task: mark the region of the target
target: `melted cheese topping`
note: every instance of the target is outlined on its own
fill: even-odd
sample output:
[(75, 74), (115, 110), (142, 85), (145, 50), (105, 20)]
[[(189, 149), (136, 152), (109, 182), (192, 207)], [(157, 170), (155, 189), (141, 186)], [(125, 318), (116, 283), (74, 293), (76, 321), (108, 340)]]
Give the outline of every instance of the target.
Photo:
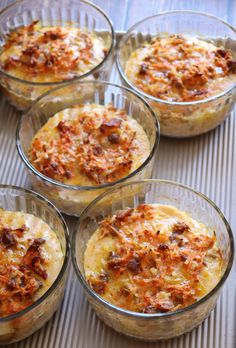
[(126, 65), (125, 72), (128, 79), (141, 90), (148, 94), (161, 99), (169, 101), (186, 102), (204, 99), (217, 94), (232, 86), (236, 81), (236, 63), (231, 50), (220, 48), (208, 42), (198, 39), (180, 35), (172, 35), (165, 37), (156, 37), (149, 43), (144, 44), (144, 46), (134, 51), (129, 58)]
[(2, 49), (0, 57), (0, 65), (1, 69), (14, 76), (24, 80), (35, 82), (56, 82), (69, 79), (83, 74), (89, 71), (99, 64), (105, 57), (107, 53), (107, 49), (104, 40), (95, 34), (77, 28), (57, 27), (42, 27), (39, 22), (34, 22), (30, 25), (25, 27), (21, 27), (9, 34), (8, 39)]
[(0, 210), (0, 306), (0, 317), (4, 317), (17, 312), (29, 306), (45, 293), (50, 287), (58, 276), (63, 263), (63, 255), (60, 243), (56, 235), (44, 221), (32, 215), (21, 212), (16, 212)]
[(92, 236), (88, 242), (84, 257), (85, 276), (90, 286), (107, 301), (119, 307), (136, 312), (151, 313), (174, 311), (190, 305), (205, 295), (218, 283), (222, 273), (222, 257), (217, 242), (215, 234), (204, 225), (191, 218), (188, 214), (172, 206), (155, 204), (151, 205), (144, 204), (133, 209), (129, 209), (117, 212), (114, 216), (107, 218), (100, 223), (100, 227)]
[(150, 145), (146, 134), (140, 124), (134, 119), (130, 117), (122, 110), (117, 109), (110, 105), (105, 106), (93, 104), (86, 104), (84, 105), (78, 105), (62, 111), (51, 117), (43, 127), (38, 131), (33, 140), (29, 152), (29, 159), (36, 169), (45, 175), (61, 182), (74, 185), (93, 186), (116, 181), (132, 172), (142, 164), (148, 156), (150, 152)]

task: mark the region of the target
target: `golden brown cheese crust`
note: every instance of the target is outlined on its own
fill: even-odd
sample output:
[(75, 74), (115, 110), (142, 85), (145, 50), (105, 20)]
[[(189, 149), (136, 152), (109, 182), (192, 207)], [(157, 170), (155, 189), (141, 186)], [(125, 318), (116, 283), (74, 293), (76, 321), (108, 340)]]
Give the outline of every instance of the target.
[(153, 96), (164, 100), (182, 102), (201, 100), (221, 92), (236, 82), (236, 63), (231, 50), (219, 48), (202, 40), (185, 37), (181, 35), (172, 35), (165, 37), (157, 37), (132, 53), (126, 65), (126, 74), (132, 83), (146, 93)]
[(84, 264), (86, 277), (92, 289), (114, 305), (133, 311), (151, 313), (174, 311), (192, 304), (198, 299), (206, 294), (218, 281), (221, 275), (221, 267), (222, 257), (217, 245), (215, 234), (209, 232), (204, 225), (198, 223), (183, 212), (171, 206), (142, 204), (135, 208), (122, 211), (111, 217), (107, 218), (100, 223), (100, 227), (91, 238), (87, 247)]
[(110, 105), (106, 106), (91, 104), (77, 106), (62, 111), (49, 120), (34, 137), (29, 153), (29, 158), (35, 168), (45, 175), (61, 182), (78, 185), (97, 185), (115, 181), (127, 175), (142, 164), (149, 154), (149, 142), (143, 129), (135, 120), (130, 117), (122, 110), (117, 109)]
[[(57, 239), (54, 232), (50, 230), (48, 226), (41, 222), (36, 218), (31, 215), (19, 212), (1, 211), (0, 212), (0, 317), (4, 317), (22, 310), (30, 305), (45, 292), (55, 279), (60, 269), (62, 260), (62, 254), (59, 241)], [(47, 250), (54, 246), (54, 250), (49, 255)], [(51, 256), (57, 255), (58, 259), (52, 261)], [(52, 262), (56, 263), (52, 266)]]
[(9, 34), (8, 39), (2, 50), (0, 58), (0, 67), (8, 73), (20, 78), (36, 82), (53, 82), (70, 79), (76, 76), (86, 73), (100, 63), (105, 57), (107, 53), (104, 42), (93, 34), (76, 28), (51, 27), (43, 28), (37, 21), (28, 26), (22, 27)]

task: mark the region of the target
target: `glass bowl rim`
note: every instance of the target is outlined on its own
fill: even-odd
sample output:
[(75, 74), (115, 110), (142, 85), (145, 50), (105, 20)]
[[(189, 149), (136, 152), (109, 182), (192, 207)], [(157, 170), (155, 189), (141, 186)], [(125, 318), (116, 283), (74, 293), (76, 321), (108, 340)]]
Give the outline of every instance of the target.
[(137, 22), (128, 29), (123, 36), (119, 42), (117, 46), (115, 57), (116, 63), (117, 68), (122, 79), (129, 87), (135, 90), (135, 92), (150, 100), (160, 104), (168, 105), (183, 106), (192, 106), (202, 104), (213, 101), (217, 100), (226, 95), (232, 91), (236, 88), (236, 82), (230, 87), (215, 95), (200, 100), (189, 102), (178, 102), (165, 100), (158, 98), (146, 93), (140, 89), (135, 86), (126, 76), (125, 72), (121, 66), (120, 52), (124, 42), (133, 30), (141, 24), (154, 18), (158, 18), (167, 15), (178, 14), (176, 15), (187, 14), (199, 15), (209, 19), (213, 19), (221, 23), (226, 26), (236, 34), (236, 29), (230, 24), (226, 21), (214, 15), (199, 11), (185, 10), (174, 10), (170, 11), (159, 12), (159, 13), (145, 18)]
[[(66, 85), (55, 88), (48, 91), (35, 100), (25, 112), (19, 120), (18, 125), (16, 131), (16, 144), (19, 156), (22, 160), (26, 166), (31, 172), (42, 180), (53, 185), (63, 188), (71, 190), (86, 191), (92, 191), (112, 187), (127, 180), (133, 177), (143, 170), (153, 158), (158, 148), (160, 140), (160, 125), (152, 108), (144, 98), (136, 93), (132, 90), (124, 86), (113, 83), (107, 81), (99, 80), (94, 81), (78, 81), (68, 82)], [(142, 164), (136, 169), (126, 176), (118, 180), (113, 182), (95, 186), (89, 186), (71, 185), (60, 182), (50, 178), (38, 171), (31, 163), (28, 159), (21, 145), (20, 138), (19, 133), (20, 135), (21, 126), (24, 119), (27, 118), (28, 113), (35, 107), (37, 103), (41, 101), (43, 98), (48, 96), (49, 94), (68, 86), (72, 85), (75, 84), (79, 84), (83, 85), (90, 84), (110, 86), (117, 88), (122, 89), (131, 94), (143, 103), (150, 113), (151, 117), (152, 117), (155, 129), (155, 140), (152, 148), (148, 156)]]
[[(232, 267), (234, 259), (234, 239), (231, 227), (220, 209), (212, 200), (202, 193), (189, 186), (171, 180), (153, 179), (146, 179), (144, 180), (136, 181), (123, 184), (109, 190), (100, 195), (89, 204), (82, 212), (72, 235), (71, 246), (73, 268), (80, 283), (83, 287), (86, 293), (94, 299), (96, 300), (107, 308), (121, 315), (126, 315), (130, 317), (150, 320), (163, 317), (167, 318), (177, 316), (193, 309), (204, 303), (216, 293), (219, 291), (227, 279)], [(94, 291), (91, 288), (80, 271), (77, 264), (76, 249), (76, 236), (79, 230), (83, 216), (87, 214), (91, 208), (106, 196), (121, 188), (132, 185), (149, 184), (167, 184), (179, 187), (196, 194), (211, 205), (219, 215), (225, 226), (229, 236), (230, 252), (229, 260), (226, 268), (219, 281), (211, 291), (191, 305), (176, 311), (172, 312), (148, 314), (146, 313), (142, 313), (126, 310), (110, 303), (102, 298)]]
[[(31, 86), (36, 86), (40, 87), (49, 86), (63, 86), (69, 82), (82, 80), (83, 79), (97, 72), (105, 63), (112, 54), (113, 50), (115, 46), (115, 34), (112, 22), (108, 16), (100, 7), (89, 1), (85, 0), (79, 0), (79, 2), (81, 2), (92, 7), (96, 10), (104, 17), (108, 24), (111, 32), (110, 31), (111, 40), (111, 44), (107, 54), (103, 60), (100, 63), (90, 70), (82, 75), (76, 76), (68, 80), (64, 80), (55, 82), (35, 82), (21, 79), (6, 72), (0, 68), (0, 76), (1, 74), (5, 77), (20, 83)], [(9, 8), (16, 7), (26, 0), (16, 0), (15, 2), (9, 5), (2, 10), (0, 12), (0, 18), (1, 20), (1, 15), (5, 13)]]
[[(4, 184), (0, 184), (0, 191), (3, 189), (11, 190), (15, 190), (24, 193), (32, 195), (33, 199), (35, 199), (35, 197), (48, 206), (54, 210), (54, 212), (61, 222), (63, 228), (65, 239), (65, 253), (62, 266), (56, 278), (52, 284), (44, 294), (40, 297), (31, 305), (13, 314), (0, 318), (0, 324), (3, 322), (7, 322), (17, 318), (26, 314), (46, 300), (54, 291), (57, 287), (64, 275), (68, 267), (70, 256), (70, 242), (69, 231), (66, 223), (62, 215), (58, 209), (46, 198), (42, 195), (32, 190), (17, 186), (13, 185)], [(45, 222), (47, 221), (42, 220)]]

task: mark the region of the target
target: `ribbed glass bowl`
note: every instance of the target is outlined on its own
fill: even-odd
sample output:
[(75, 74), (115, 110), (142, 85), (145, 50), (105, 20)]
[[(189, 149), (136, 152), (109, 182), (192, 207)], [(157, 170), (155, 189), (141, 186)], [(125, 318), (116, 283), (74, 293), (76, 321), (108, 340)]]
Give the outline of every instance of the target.
[[(228, 223), (220, 210), (214, 203), (201, 193), (197, 192), (190, 188), (174, 182), (152, 179), (121, 185), (100, 196), (95, 200), (82, 212), (72, 240), (72, 256), (74, 268), (78, 278), (83, 287), (89, 301), (98, 316), (109, 326), (119, 332), (129, 336), (144, 340), (151, 341), (163, 339), (168, 339), (182, 334), (188, 332), (201, 323), (210, 313), (213, 309), (215, 305), (221, 289), (230, 272), (232, 266), (234, 253), (234, 245), (232, 232)], [(222, 252), (223, 262), (223, 269), (221, 278), (218, 283), (208, 294), (192, 305), (183, 309), (170, 313), (147, 314), (132, 312), (115, 306), (107, 302), (90, 288), (85, 278), (84, 267), (84, 255), (88, 241), (99, 226), (99, 222), (108, 216), (112, 216), (118, 210), (135, 207), (140, 204), (150, 204), (155, 203), (171, 205), (190, 214), (191, 217), (204, 224), (210, 229), (215, 230), (218, 241), (218, 245)], [(94, 214), (95, 211), (99, 211), (99, 215)], [(99, 208), (104, 205), (104, 209)]]
[[(85, 0), (39, 0), (35, 1), (29, 0), (20, 0), (0, 12), (0, 47), (6, 42), (8, 33), (22, 26), (26, 26), (30, 24), (35, 20), (39, 20), (42, 26), (50, 26), (75, 27), (83, 29), (94, 33), (103, 38), (108, 49), (107, 55), (101, 63), (88, 72), (70, 80), (78, 80), (87, 79), (92, 80), (108, 78), (111, 70), (113, 48), (114, 46), (114, 31), (111, 22), (104, 12), (95, 5)], [(34, 100), (47, 91), (58, 86), (63, 86), (69, 81), (55, 82), (31, 82), (26, 80), (22, 80), (13, 76), (0, 69), (0, 84), (3, 92), (7, 97), (10, 103), (20, 110), (25, 110)]]
[(224, 21), (211, 15), (198, 12), (186, 11), (171, 11), (158, 14), (144, 19), (131, 27), (122, 38), (119, 43), (117, 54), (117, 66), (121, 77), (124, 84), (132, 88), (146, 99), (156, 111), (161, 127), (161, 134), (172, 137), (188, 137), (201, 134), (213, 129), (223, 122), (230, 113), (235, 103), (236, 84), (219, 94), (206, 99), (192, 102), (175, 102), (163, 100), (152, 96), (145, 93), (134, 85), (127, 77), (125, 73), (126, 63), (133, 51), (137, 50), (146, 42), (150, 42), (152, 38), (158, 35), (175, 34), (180, 34), (208, 41), (218, 46), (222, 46), (233, 51), (236, 58), (236, 30)]
[(19, 187), (6, 185), (0, 185), (0, 209), (12, 211), (20, 211), (31, 214), (41, 219), (49, 225), (56, 234), (61, 244), (64, 259), (62, 267), (55, 281), (42, 297), (37, 300), (30, 306), (16, 313), (6, 317), (0, 318), (0, 345), (7, 346), (5, 345), (25, 338), (30, 335), (41, 327), (50, 319), (61, 303), (63, 298), (66, 282), (69, 257), (70, 248), (69, 241), (69, 236), (67, 227), (63, 218), (57, 209), (48, 201), (41, 196), (31, 191)]
[[(19, 122), (17, 133), (17, 147), (21, 158), (29, 171), (33, 188), (45, 196), (56, 205), (58, 209), (67, 214), (78, 216), (87, 205), (100, 194), (109, 188), (121, 182), (135, 180), (146, 179), (151, 177), (154, 163), (154, 158), (158, 145), (160, 136), (159, 125), (156, 119), (155, 114), (145, 100), (126, 88), (106, 82), (89, 82), (74, 82), (62, 87), (50, 91), (36, 101), (22, 117)], [(150, 144), (150, 154), (141, 166), (127, 176), (115, 182), (96, 186), (76, 186), (64, 184), (54, 180), (40, 173), (30, 162), (28, 158), (28, 151), (33, 138), (37, 132), (47, 121), (52, 116), (56, 113), (62, 110), (72, 106), (86, 103), (94, 103), (104, 105), (111, 103), (117, 108), (123, 109), (142, 126), (148, 137)]]

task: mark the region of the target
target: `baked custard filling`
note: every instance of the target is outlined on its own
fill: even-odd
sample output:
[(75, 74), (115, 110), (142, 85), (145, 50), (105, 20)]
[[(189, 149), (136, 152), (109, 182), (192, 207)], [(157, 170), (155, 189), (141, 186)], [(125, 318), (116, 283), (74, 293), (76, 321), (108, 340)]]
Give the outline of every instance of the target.
[(105, 218), (88, 242), (84, 257), (84, 267), (86, 279), (91, 288), (107, 301), (116, 306), (131, 311), (145, 313), (157, 313), (172, 312), (191, 305), (211, 291), (219, 281), (222, 275), (223, 259), (217, 241), (215, 232), (210, 230), (203, 224), (195, 220), (187, 213), (169, 205), (151, 204), (142, 204), (134, 208), (118, 211), (115, 215)]
[(64, 260), (60, 242), (56, 234), (44, 221), (39, 218), (27, 213), (7, 211), (0, 209), (0, 317), (5, 317), (20, 311), (31, 305), (49, 289), (57, 277), (61, 269)]
[(69, 27), (43, 27), (37, 20), (30, 25), (21, 27), (10, 33), (0, 53), (0, 68), (9, 74), (20, 79), (33, 82), (57, 82), (74, 78), (88, 72), (101, 63), (106, 56), (108, 51), (105, 40), (96, 34), (82, 29)]
[(126, 64), (125, 73), (128, 79), (138, 88), (147, 94), (163, 100), (175, 102), (189, 102), (204, 99), (218, 94), (229, 88), (236, 83), (236, 61), (232, 51), (221, 47), (217, 47), (214, 43), (188, 36), (176, 35), (156, 36), (150, 43), (146, 43), (131, 54)]
[(126, 114), (125, 110), (117, 109), (111, 105), (86, 104), (82, 104), (62, 110), (49, 119), (43, 127), (37, 132), (32, 141), (29, 151), (29, 160), (38, 171), (50, 178), (70, 185), (95, 186), (116, 181), (126, 176), (141, 166), (150, 154), (150, 143), (144, 130), (140, 124), (134, 119)]

